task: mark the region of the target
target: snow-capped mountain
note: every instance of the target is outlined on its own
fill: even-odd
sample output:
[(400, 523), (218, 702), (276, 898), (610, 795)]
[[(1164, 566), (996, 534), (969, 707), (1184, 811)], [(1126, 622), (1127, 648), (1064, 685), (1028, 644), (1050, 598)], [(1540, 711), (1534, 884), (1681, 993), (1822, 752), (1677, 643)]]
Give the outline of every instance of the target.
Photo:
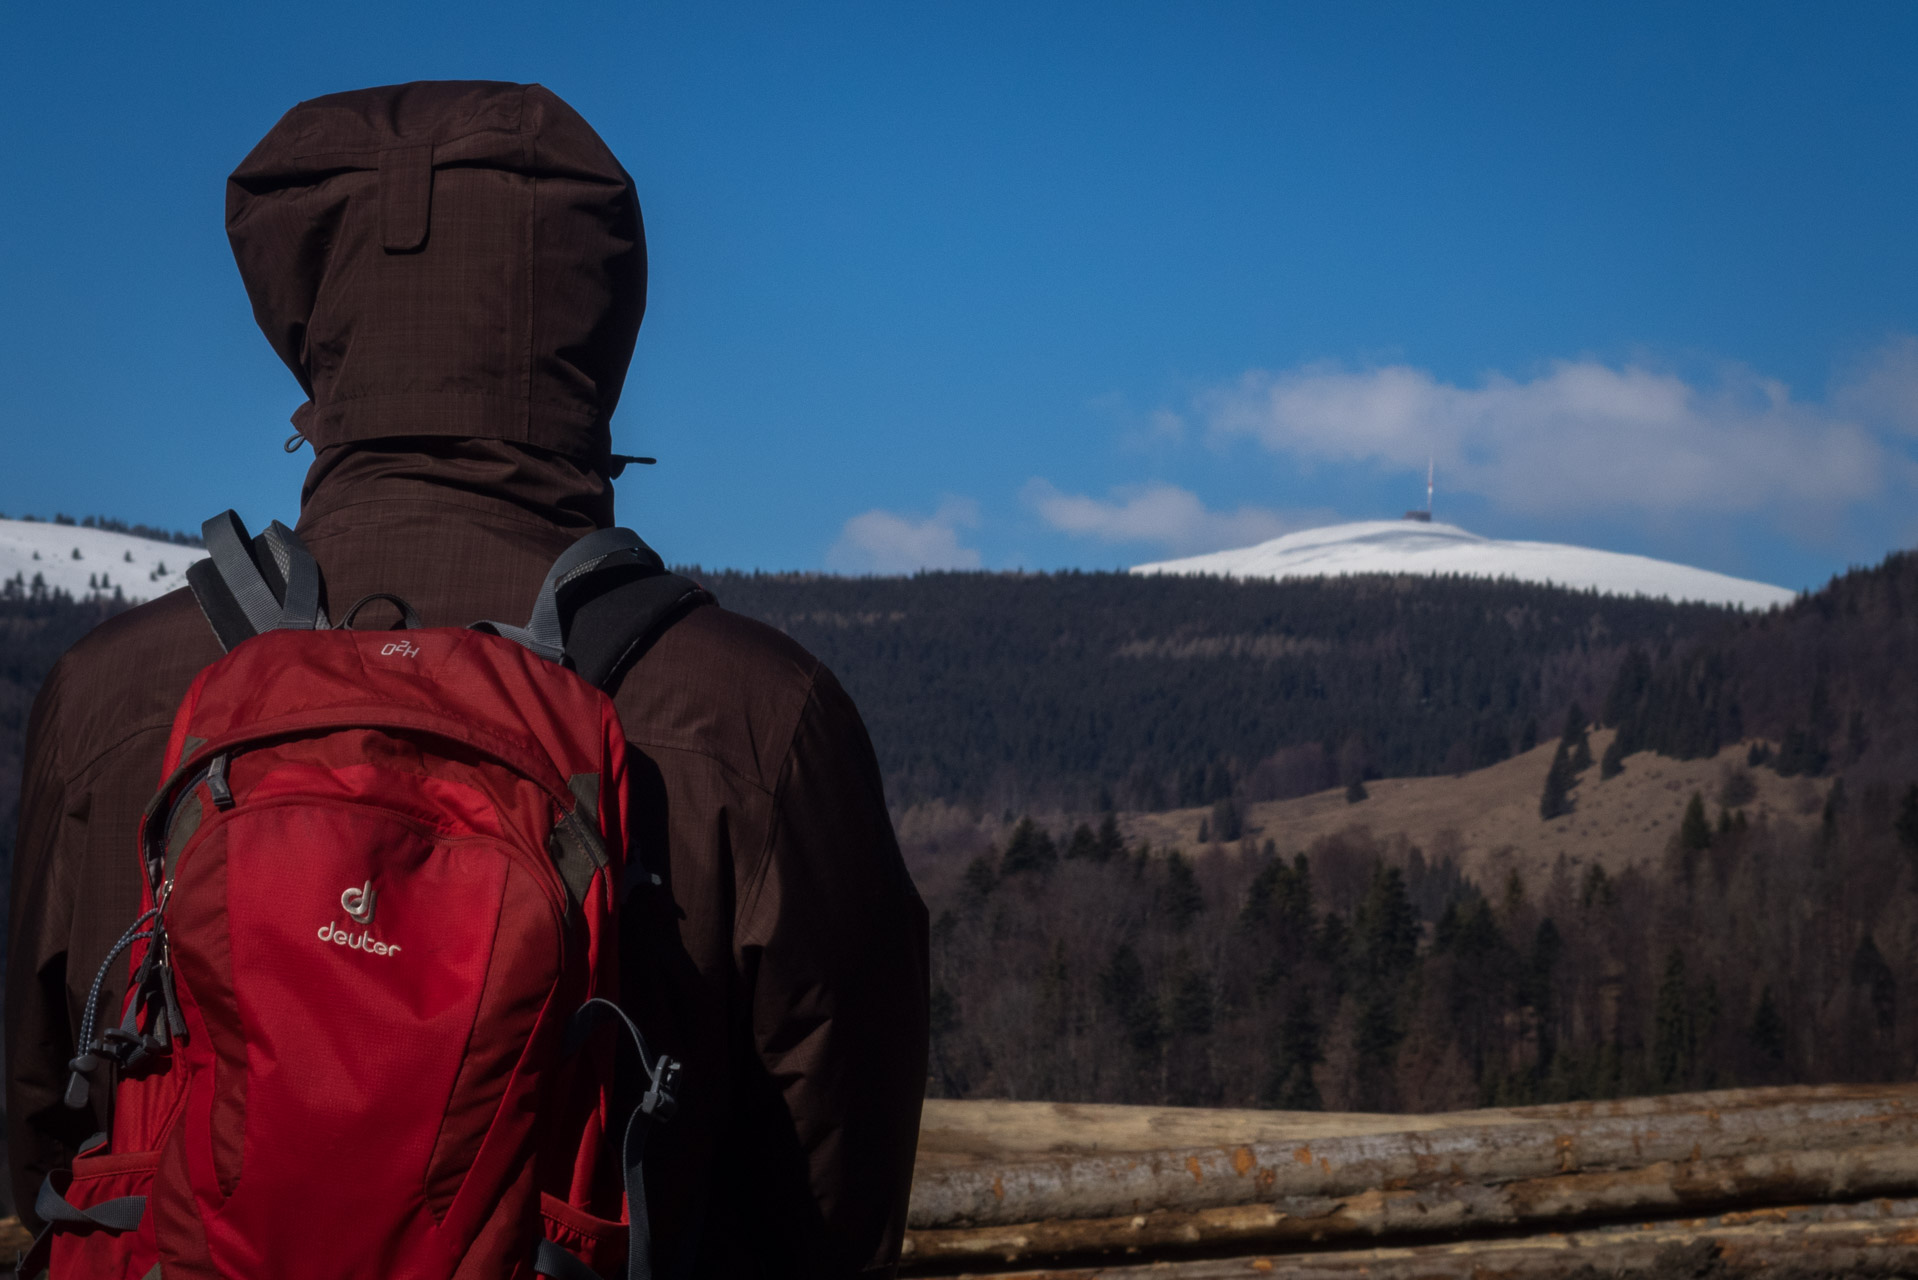
[(1760, 610), (1790, 602), (1796, 594), (1784, 588), (1647, 557), (1568, 545), (1485, 538), (1449, 524), (1408, 519), (1351, 523), (1298, 532), (1250, 547), (1136, 566), (1132, 573), (1212, 574), (1231, 577), (1278, 579), (1374, 573), (1472, 576), (1510, 579), (1622, 595), (1634, 595), (1738, 606)]
[(30, 592), (37, 577), (48, 591), (65, 591), (77, 599), (95, 595), (113, 596), (116, 589), (128, 600), (151, 599), (186, 584), (185, 572), (189, 565), (207, 555), (204, 550), (106, 530), (35, 521), (0, 519), (0, 592), (17, 579), (20, 591)]

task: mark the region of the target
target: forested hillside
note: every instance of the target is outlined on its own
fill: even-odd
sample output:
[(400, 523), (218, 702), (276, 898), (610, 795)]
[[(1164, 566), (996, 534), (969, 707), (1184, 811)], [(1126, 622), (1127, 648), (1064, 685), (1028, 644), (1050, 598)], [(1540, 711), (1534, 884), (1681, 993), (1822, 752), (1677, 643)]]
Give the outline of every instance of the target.
[(1918, 582), (1918, 553), (1902, 552), (1871, 568), (1852, 571), (1788, 608), (1764, 615), (1739, 617), (1725, 632), (1701, 632), (1701, 643), (1676, 648), (1660, 658), (1645, 652), (1631, 654), (1603, 707), (1604, 720), (1621, 728), (1622, 751), (1652, 749), (1676, 757), (1704, 755), (1746, 736), (1759, 736), (1779, 743), (1778, 769), (1786, 773), (1844, 772), (1852, 783), (1895, 782), (1918, 774)]
[(1303, 848), (1214, 846), (1195, 851), (1123, 849), (1088, 826), (1075, 837), (1028, 826), (933, 892), (933, 1092), (942, 1096), (1333, 1110), (1433, 1110), (1773, 1083), (1910, 1079), (1918, 1051), (1918, 789), (1873, 786), (1856, 795), (1841, 788), (1813, 830), (1749, 821), (1737, 806), (1703, 796), (1663, 859), (1610, 876), (1595, 865), (1478, 887), (1410, 841), (1378, 842), (1359, 828)]
[(1253, 800), (1300, 794), (1361, 778), (1457, 772), (1492, 763), (1555, 733), (1571, 702), (1597, 708), (1627, 650), (1663, 655), (1732, 629), (1742, 615), (1727, 609), (1466, 578), (1372, 577), (1276, 582), (1096, 573), (1027, 574), (935, 573), (903, 579), (719, 573), (702, 575), (726, 606), (778, 625), (823, 658), (852, 692), (872, 732), (895, 807), (935, 798), (1004, 810), (1189, 807), (1233, 790)]
[[(1379, 842), (1360, 825), (1310, 844), (1127, 850), (1108, 827), (1049, 832), (1029, 821), (962, 868), (930, 866), (921, 877), (934, 888), (934, 1089), (947, 1094), (1237, 1106), (1420, 1110), (1754, 1084), (1911, 1079), (1918, 1057), (1918, 707), (1918, 555), (1899, 554), (1779, 613), (1701, 631), (1661, 652), (1629, 648), (1602, 702), (1602, 722), (1619, 730), (1601, 762), (1561, 751), (1567, 774), (1652, 769), (1648, 752), (1699, 758), (1746, 737), (1758, 739), (1718, 787), (1695, 795), (1661, 856), (1610, 875), (1593, 863), (1479, 886), (1424, 851), (1445, 845), (1445, 832)], [(1809, 823), (1772, 822), (1744, 811), (1760, 772), (1830, 777)]]

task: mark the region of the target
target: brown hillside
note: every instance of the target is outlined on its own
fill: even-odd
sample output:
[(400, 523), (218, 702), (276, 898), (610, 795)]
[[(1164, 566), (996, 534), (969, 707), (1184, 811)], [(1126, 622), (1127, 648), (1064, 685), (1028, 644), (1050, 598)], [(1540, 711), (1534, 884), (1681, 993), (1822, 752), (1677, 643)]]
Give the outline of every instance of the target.
[[(1245, 831), (1260, 843), (1271, 838), (1284, 853), (1307, 849), (1314, 841), (1358, 826), (1386, 841), (1397, 835), (1433, 854), (1452, 853), (1466, 874), (1488, 885), (1515, 869), (1528, 876), (1548, 871), (1563, 854), (1575, 868), (1596, 862), (1611, 873), (1634, 861), (1654, 865), (1666, 850), (1693, 792), (1703, 795), (1715, 822), (1728, 780), (1742, 770), (1756, 788), (1754, 798), (1740, 806), (1751, 820), (1795, 825), (1817, 821), (1829, 781), (1781, 777), (1767, 768), (1743, 769), (1749, 744), (1730, 745), (1713, 758), (1679, 761), (1644, 752), (1626, 757), (1622, 773), (1601, 782), (1596, 763), (1579, 777), (1572, 814), (1549, 822), (1539, 818), (1538, 803), (1556, 746), (1555, 741), (1487, 768), (1457, 776), (1387, 779), (1367, 783), (1368, 799), (1348, 804), (1343, 789), (1247, 807)], [(1122, 816), (1121, 826), (1130, 841), (1194, 851), (1209, 808)], [(1609, 729), (1591, 733), (1592, 755), (1601, 758), (1613, 735)]]

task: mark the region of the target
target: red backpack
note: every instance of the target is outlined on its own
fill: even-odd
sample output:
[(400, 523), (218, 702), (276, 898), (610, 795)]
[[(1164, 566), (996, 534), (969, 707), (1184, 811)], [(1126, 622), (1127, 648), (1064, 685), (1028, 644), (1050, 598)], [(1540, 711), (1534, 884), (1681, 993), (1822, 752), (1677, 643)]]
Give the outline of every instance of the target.
[[(52, 1280), (249, 1280), (651, 1276), (641, 1158), (647, 1126), (671, 1115), (678, 1064), (651, 1054), (618, 1003), (618, 904), (633, 883), (659, 883), (626, 862), (625, 738), (603, 684), (701, 593), (625, 529), (588, 534), (553, 565), (526, 627), (423, 628), (402, 601), (402, 630), (349, 630), (363, 600), (332, 627), (319, 606), (319, 570), (294, 534), (277, 522), (255, 541), (230, 511), (204, 526), (210, 553), (189, 579), (228, 654), (198, 675), (174, 720), (160, 788), (140, 823), (145, 910), (108, 957), (88, 1001), (67, 1102), (81, 1107), (104, 1066), (113, 1076), (112, 1125), (43, 1185), (34, 1209), (49, 1225), (20, 1274), (50, 1262)], [(100, 982), (124, 949), (132, 972), (121, 1021), (95, 1037)]]

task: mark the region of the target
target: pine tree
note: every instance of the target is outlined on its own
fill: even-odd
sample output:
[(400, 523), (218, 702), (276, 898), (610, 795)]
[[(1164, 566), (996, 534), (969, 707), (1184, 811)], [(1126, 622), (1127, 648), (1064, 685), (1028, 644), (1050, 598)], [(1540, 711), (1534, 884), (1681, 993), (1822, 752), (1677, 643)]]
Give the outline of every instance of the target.
[(1323, 1109), (1323, 1103), (1315, 1082), (1313, 1069), (1324, 1060), (1319, 1026), (1309, 992), (1301, 990), (1293, 994), (1279, 1031), (1277, 1048), (1263, 1093), (1268, 1105), (1287, 1110), (1318, 1111)]
[(1174, 932), (1183, 932), (1205, 909), (1204, 897), (1191, 864), (1178, 850), (1172, 850), (1165, 859), (1166, 880), (1163, 890), (1163, 908), (1167, 919)]
[(1267, 922), (1271, 914), (1280, 881), (1287, 874), (1284, 864), (1274, 859), (1267, 862), (1249, 884), (1239, 918), (1240, 928), (1255, 929)]
[(1663, 1087), (1676, 1087), (1688, 1081), (1691, 1075), (1695, 1042), (1693, 1015), (1684, 959), (1681, 950), (1673, 949), (1668, 956), (1663, 977), (1657, 992), (1654, 1013), (1653, 1067), (1656, 1080)]
[(1017, 824), (1008, 843), (1001, 862), (1001, 874), (1007, 876), (1027, 872), (1042, 874), (1049, 872), (1057, 862), (1057, 851), (1051, 836), (1036, 824), (1029, 815)]
[(1568, 768), (1574, 776), (1590, 766), (1592, 761), (1587, 722), (1582, 708), (1575, 701), (1568, 710), (1566, 720), (1561, 735), (1561, 748), (1568, 752)]
[(973, 859), (967, 868), (963, 880), (965, 897), (974, 904), (984, 901), (997, 887), (999, 876), (991, 855), (982, 855)]
[(1534, 1011), (1538, 1045), (1537, 1075), (1542, 1078), (1549, 1070), (1556, 1051), (1557, 1026), (1554, 976), (1557, 965), (1564, 951), (1563, 938), (1552, 919), (1548, 917), (1540, 921), (1535, 933), (1532, 952), (1527, 962), (1522, 998)]
[(1228, 795), (1216, 801), (1211, 809), (1211, 836), (1213, 840), (1223, 843), (1239, 840), (1243, 834), (1243, 822), (1241, 813), (1233, 798)]
[(1140, 1054), (1149, 1054), (1158, 1048), (1164, 1036), (1164, 1029), (1157, 1003), (1148, 989), (1144, 967), (1133, 947), (1127, 943), (1120, 943), (1115, 948), (1099, 979), (1101, 996), (1108, 1010), (1115, 1015), (1131, 1047)]
[(1081, 823), (1073, 832), (1063, 856), (1067, 859), (1094, 859), (1097, 853), (1097, 839), (1089, 824)]
[(1114, 814), (1107, 811), (1096, 834), (1093, 860), (1102, 864), (1113, 860), (1125, 852), (1125, 845)]
[(1623, 770), (1624, 748), (1624, 739), (1622, 734), (1615, 734), (1604, 753), (1600, 763), (1600, 779), (1606, 780), (1616, 776)]
[(1681, 851), (1691, 854), (1703, 853), (1711, 848), (1713, 836), (1701, 794), (1695, 791), (1686, 807), (1678, 833), (1678, 841)]
[(1574, 781), (1568, 748), (1561, 739), (1545, 780), (1539, 808), (1541, 818), (1548, 821), (1569, 813), (1572, 808), (1569, 793)]
[(1369, 794), (1362, 780), (1354, 779), (1345, 789), (1345, 799), (1348, 804), (1354, 804), (1362, 802), (1368, 798)]
[(1203, 970), (1191, 964), (1189, 956), (1182, 955), (1178, 973), (1169, 996), (1168, 1021), (1171, 1034), (1180, 1037), (1196, 1037), (1209, 1034), (1214, 1027), (1215, 1011), (1211, 980)]
[(1781, 777), (1822, 775), (1829, 762), (1829, 753), (1820, 743), (1814, 734), (1798, 726), (1788, 726), (1772, 767)]
[(1353, 926), (1357, 1007), (1356, 1045), (1360, 1095), (1368, 1107), (1385, 1102), (1383, 1095), (1403, 1033), (1402, 1009), (1406, 982), (1416, 962), (1420, 925), (1405, 888), (1401, 869), (1381, 864), (1376, 867), (1365, 895), (1354, 912)]

